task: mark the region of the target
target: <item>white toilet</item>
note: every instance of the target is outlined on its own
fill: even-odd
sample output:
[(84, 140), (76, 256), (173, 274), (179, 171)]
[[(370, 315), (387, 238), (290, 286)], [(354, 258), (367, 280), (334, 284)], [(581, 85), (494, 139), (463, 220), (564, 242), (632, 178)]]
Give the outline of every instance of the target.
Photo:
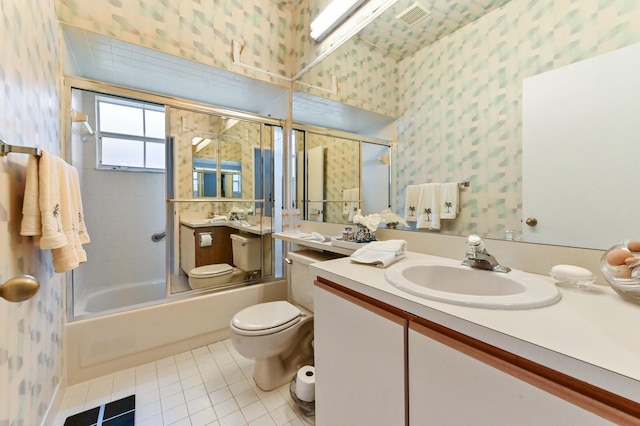
[(197, 267), (190, 270), (188, 274), (188, 281), (191, 289), (197, 289), (229, 283), (233, 277), (234, 268), (230, 265), (225, 263), (221, 264), (214, 264)]
[(225, 263), (206, 265), (191, 269), (188, 273), (188, 281), (191, 289), (197, 289), (221, 285), (231, 282), (242, 281), (247, 277), (247, 274), (261, 269), (260, 236), (255, 235), (231, 234), (233, 255), (233, 261), (236, 266), (235, 268)]
[(313, 339), (313, 286), (314, 276), (309, 271), (309, 264), (316, 262), (333, 259), (340, 255), (310, 250), (301, 250), (286, 254), (290, 264), (288, 280), (292, 302), (284, 301), (267, 302), (248, 307), (235, 314), (230, 324), (232, 344), (240, 354), (255, 361), (253, 378), (258, 387), (266, 391), (274, 389), (290, 381), (299, 367), (313, 361), (313, 349), (311, 344)]

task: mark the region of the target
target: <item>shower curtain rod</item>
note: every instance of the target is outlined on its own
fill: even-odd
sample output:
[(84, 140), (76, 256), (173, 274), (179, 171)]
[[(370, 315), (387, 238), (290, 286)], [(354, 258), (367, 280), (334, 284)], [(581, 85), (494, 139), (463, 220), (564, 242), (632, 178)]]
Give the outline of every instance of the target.
[(8, 143), (4, 140), (0, 138), (0, 156), (5, 156), (9, 153), (21, 153), (34, 155), (38, 157), (42, 156), (40, 148), (34, 147), (27, 147), (12, 145)]

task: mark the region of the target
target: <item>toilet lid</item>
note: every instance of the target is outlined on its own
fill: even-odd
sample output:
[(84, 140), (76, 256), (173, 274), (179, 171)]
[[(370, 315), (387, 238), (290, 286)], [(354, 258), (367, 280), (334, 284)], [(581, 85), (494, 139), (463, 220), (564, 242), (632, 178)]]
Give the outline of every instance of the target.
[(194, 277), (214, 277), (218, 276), (225, 275), (233, 271), (233, 267), (225, 263), (220, 264), (216, 264), (206, 265), (194, 268), (190, 271), (190, 275)]
[(232, 325), (237, 329), (249, 332), (263, 331), (274, 332), (297, 323), (300, 319), (301, 312), (298, 308), (286, 301), (275, 301), (254, 305), (246, 308), (236, 313), (232, 320)]

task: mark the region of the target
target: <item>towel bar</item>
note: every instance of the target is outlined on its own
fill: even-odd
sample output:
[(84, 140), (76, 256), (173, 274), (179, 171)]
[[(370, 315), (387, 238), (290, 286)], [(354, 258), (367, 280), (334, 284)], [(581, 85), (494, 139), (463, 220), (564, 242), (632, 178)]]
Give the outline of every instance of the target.
[(21, 153), (34, 155), (39, 157), (41, 154), (40, 148), (32, 147), (15, 146), (8, 143), (4, 140), (0, 138), (0, 156), (5, 156), (9, 153)]

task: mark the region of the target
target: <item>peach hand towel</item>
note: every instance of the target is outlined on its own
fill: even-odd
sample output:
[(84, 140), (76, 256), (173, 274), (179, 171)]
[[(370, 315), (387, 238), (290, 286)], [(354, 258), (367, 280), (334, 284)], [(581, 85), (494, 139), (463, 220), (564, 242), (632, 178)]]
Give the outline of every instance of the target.
[(28, 161), (26, 172), (26, 180), (22, 211), (23, 215), (21, 225), (20, 234), (24, 236), (33, 236), (41, 234), (41, 215), (39, 205), (39, 165), (38, 157), (30, 154)]

